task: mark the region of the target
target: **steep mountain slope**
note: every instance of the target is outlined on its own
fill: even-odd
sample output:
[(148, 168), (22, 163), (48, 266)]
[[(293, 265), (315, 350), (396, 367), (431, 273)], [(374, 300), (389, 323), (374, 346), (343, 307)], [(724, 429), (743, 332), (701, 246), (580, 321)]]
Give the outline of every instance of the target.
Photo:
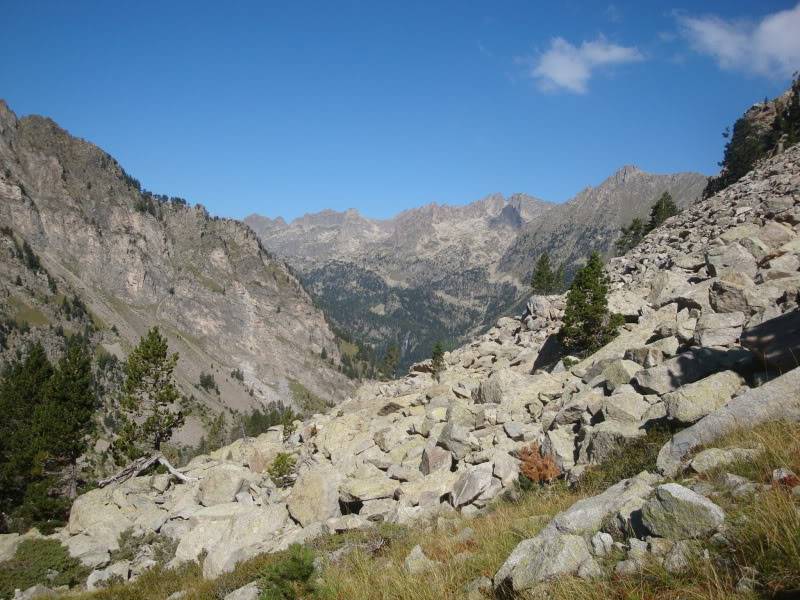
[(705, 176), (695, 173), (660, 175), (647, 173), (633, 166), (625, 166), (596, 187), (588, 187), (572, 199), (528, 224), (505, 252), (500, 265), (501, 270), (526, 279), (532, 272), (533, 258), (546, 251), (556, 263), (566, 263), (568, 272), (593, 250), (606, 254), (611, 250), (621, 227), (628, 225), (635, 216), (646, 219), (653, 203), (665, 190), (670, 193), (679, 208), (685, 208), (698, 199), (707, 180)]
[(588, 188), (563, 205), (554, 205), (520, 194), (506, 200), (498, 194), (462, 207), (430, 205), (404, 212), (386, 221), (369, 220), (353, 210), (342, 213), (328, 211), (305, 216), (289, 223), (253, 215), (245, 219), (267, 247), (285, 258), (299, 272), (311, 294), (336, 325), (381, 348), (393, 342), (401, 346), (403, 368), (428, 355), (437, 338), (456, 343), (488, 327), (502, 314), (518, 311), (525, 299), (536, 256), (548, 251), (556, 263), (565, 263), (568, 273), (592, 250), (608, 253), (621, 227), (637, 216), (646, 217), (653, 202), (666, 190), (682, 208), (698, 199), (707, 177), (693, 173), (655, 176), (628, 165), (595, 188)]
[[(63, 299), (77, 297), (88, 309), (95, 326), (97, 341), (108, 351), (123, 358), (148, 328), (157, 324), (168, 336), (172, 347), (181, 354), (176, 375), (186, 394), (195, 396), (201, 405), (182, 433), (186, 441), (197, 439), (203, 407), (244, 411), (261, 404), (280, 400), (293, 404), (293, 391), (301, 385), (328, 403), (342, 400), (352, 385), (320, 356), (323, 347), (332, 361), (339, 360), (336, 339), (302, 287), (284, 264), (267, 253), (250, 230), (236, 221), (213, 218), (200, 206), (190, 207), (181, 200), (166, 201), (140, 191), (140, 186), (109, 155), (90, 143), (72, 137), (49, 119), (33, 116), (19, 119), (0, 101), (0, 213), (5, 251), (0, 254), (0, 309), (16, 321), (39, 326), (39, 336), (63, 328), (75, 330), (75, 322), (66, 318)], [(27, 243), (44, 267), (38, 271), (26, 267), (17, 249)], [(220, 393), (196, 387), (202, 371), (214, 375)], [(25, 334), (17, 331), (8, 342), (20, 346)], [(243, 378), (231, 376), (238, 368)]]

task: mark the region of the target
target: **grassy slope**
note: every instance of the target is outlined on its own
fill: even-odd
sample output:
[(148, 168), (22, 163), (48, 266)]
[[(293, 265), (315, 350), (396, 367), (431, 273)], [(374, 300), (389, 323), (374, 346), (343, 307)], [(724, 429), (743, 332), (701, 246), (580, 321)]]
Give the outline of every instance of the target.
[[(317, 539), (312, 547), (318, 556), (340, 555), (307, 584), (297, 585), (297, 598), (327, 599), (455, 600), (465, 598), (464, 584), (480, 576), (492, 576), (518, 542), (534, 535), (555, 515), (579, 499), (599, 492), (605, 487), (644, 468), (654, 468), (655, 455), (667, 433), (655, 431), (650, 437), (618, 451), (604, 466), (595, 468), (579, 489), (569, 489), (562, 483), (540, 488), (497, 502), (490, 513), (467, 521), (455, 515), (427, 528), (382, 525), (373, 529)], [(748, 567), (758, 570), (762, 591), (769, 592), (800, 588), (800, 499), (788, 490), (772, 488), (749, 498), (735, 499), (724, 494), (714, 499), (727, 511), (729, 549), (709, 549), (725, 557), (726, 562), (699, 560), (685, 574), (673, 575), (654, 564), (638, 575), (624, 577), (613, 575), (614, 562), (622, 557), (613, 557), (604, 565), (608, 570), (607, 580), (588, 582), (567, 577), (548, 585), (547, 597), (557, 600), (700, 599), (756, 598), (761, 596), (751, 592), (736, 593), (735, 584)], [(188, 600), (220, 599), (233, 590), (258, 578), (268, 569), (286, 560), (286, 553), (260, 556), (238, 566), (236, 571), (213, 581), (202, 580), (200, 567), (193, 563), (177, 570), (154, 569), (134, 583), (76, 596), (81, 600), (162, 600), (175, 591), (186, 590)], [(774, 468), (784, 466), (800, 473), (800, 425), (777, 423), (738, 433), (713, 444), (717, 447), (764, 447), (764, 452), (755, 460), (729, 466), (727, 470), (767, 484)], [(418, 576), (408, 574), (402, 566), (407, 553), (417, 544), (421, 544), (427, 556), (442, 563), (432, 571)], [(466, 526), (475, 530), (471, 540), (461, 542), (455, 534)], [(713, 482), (722, 472), (703, 476)]]

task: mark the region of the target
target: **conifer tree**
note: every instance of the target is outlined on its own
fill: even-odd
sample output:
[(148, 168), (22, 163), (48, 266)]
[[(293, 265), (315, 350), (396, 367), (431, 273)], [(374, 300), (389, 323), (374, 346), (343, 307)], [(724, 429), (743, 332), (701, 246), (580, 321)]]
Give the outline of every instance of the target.
[(163, 442), (169, 439), (174, 429), (183, 423), (182, 414), (174, 409), (175, 403), (181, 398), (174, 381), (173, 372), (178, 360), (178, 353), (169, 354), (167, 340), (160, 332), (158, 327), (153, 327), (130, 354), (125, 367), (126, 378), (123, 390), (124, 394), (121, 404), (123, 411), (122, 427), (115, 445), (116, 450), (132, 459), (143, 455), (150, 450), (159, 451)]
[(675, 215), (679, 212), (677, 207), (674, 202), (670, 193), (666, 190), (651, 208), (650, 217), (647, 228), (647, 233), (659, 226), (669, 218)]
[[(11, 513), (24, 499), (29, 485), (42, 473), (37, 463), (39, 445), (35, 441), (33, 415), (42, 403), (48, 383), (53, 373), (53, 369), (41, 344), (37, 343), (29, 348), (25, 358), (12, 361), (7, 365), (0, 380), (0, 413), (4, 417), (0, 420), (0, 522), (3, 516)], [(4, 529), (1, 521), (0, 530)]]
[(637, 246), (646, 233), (645, 226), (642, 220), (638, 217), (633, 219), (629, 226), (621, 228), (621, 234), (615, 243), (615, 249), (618, 255), (622, 255)]
[(50, 379), (45, 391), (45, 399), (35, 414), (36, 432), (41, 451), (46, 453), (48, 462), (55, 466), (67, 466), (69, 470), (69, 487), (67, 495), (71, 498), (75, 498), (77, 481), (76, 464), (79, 457), (86, 451), (88, 434), (93, 430), (94, 423), (93, 419), (97, 404), (94, 382), (91, 367), (91, 359), (86, 343), (82, 338), (70, 341), (64, 355)]
[(538, 294), (547, 295), (557, 293), (563, 284), (563, 266), (559, 266), (557, 270), (554, 271), (551, 265), (549, 254), (545, 252), (541, 255), (537, 261), (531, 283), (534, 294)]
[(441, 341), (437, 341), (433, 347), (432, 352), (432, 359), (431, 366), (434, 377), (438, 379), (439, 376), (445, 368), (444, 355), (444, 348)]
[(387, 378), (390, 378), (394, 376), (400, 359), (400, 352), (398, 346), (393, 343), (388, 346), (382, 362), (380, 370), (383, 376)]
[(563, 324), (558, 336), (566, 353), (585, 357), (600, 348), (616, 336), (616, 330), (622, 323), (622, 316), (609, 313), (607, 305), (607, 285), (602, 262), (598, 253), (593, 252), (585, 266), (577, 272), (568, 292)]

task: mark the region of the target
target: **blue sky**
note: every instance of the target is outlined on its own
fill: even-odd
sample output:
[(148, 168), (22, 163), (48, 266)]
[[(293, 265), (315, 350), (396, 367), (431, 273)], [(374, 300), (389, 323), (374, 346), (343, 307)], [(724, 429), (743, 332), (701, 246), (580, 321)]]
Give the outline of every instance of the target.
[(476, 1), (424, 2), (132, 2), (0, 0), (0, 94), (19, 115), (35, 113), (50, 116), (66, 129), (103, 147), (148, 189), (201, 202), (214, 214), (241, 217), (252, 212), (289, 218), (327, 208), (357, 208), (369, 216), (382, 217), (429, 202), (464, 203), (494, 192), (524, 192), (554, 201), (564, 201), (586, 186), (597, 184), (622, 165), (633, 163), (650, 172), (716, 171), (724, 141), (719, 133), (756, 100), (781, 93), (800, 64), (800, 6), (795, 2), (714, 1), (705, 3)]

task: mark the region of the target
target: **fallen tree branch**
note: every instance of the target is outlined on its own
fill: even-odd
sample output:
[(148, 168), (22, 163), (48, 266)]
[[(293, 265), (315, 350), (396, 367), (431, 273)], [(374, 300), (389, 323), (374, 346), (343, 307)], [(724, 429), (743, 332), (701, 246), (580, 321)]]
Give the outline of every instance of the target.
[(153, 465), (158, 463), (164, 466), (170, 474), (184, 482), (188, 482), (196, 480), (180, 472), (174, 467), (169, 462), (162, 454), (155, 454), (150, 456), (140, 458), (133, 461), (116, 474), (98, 482), (98, 487), (104, 487), (113, 483), (121, 483), (131, 478), (135, 477)]

